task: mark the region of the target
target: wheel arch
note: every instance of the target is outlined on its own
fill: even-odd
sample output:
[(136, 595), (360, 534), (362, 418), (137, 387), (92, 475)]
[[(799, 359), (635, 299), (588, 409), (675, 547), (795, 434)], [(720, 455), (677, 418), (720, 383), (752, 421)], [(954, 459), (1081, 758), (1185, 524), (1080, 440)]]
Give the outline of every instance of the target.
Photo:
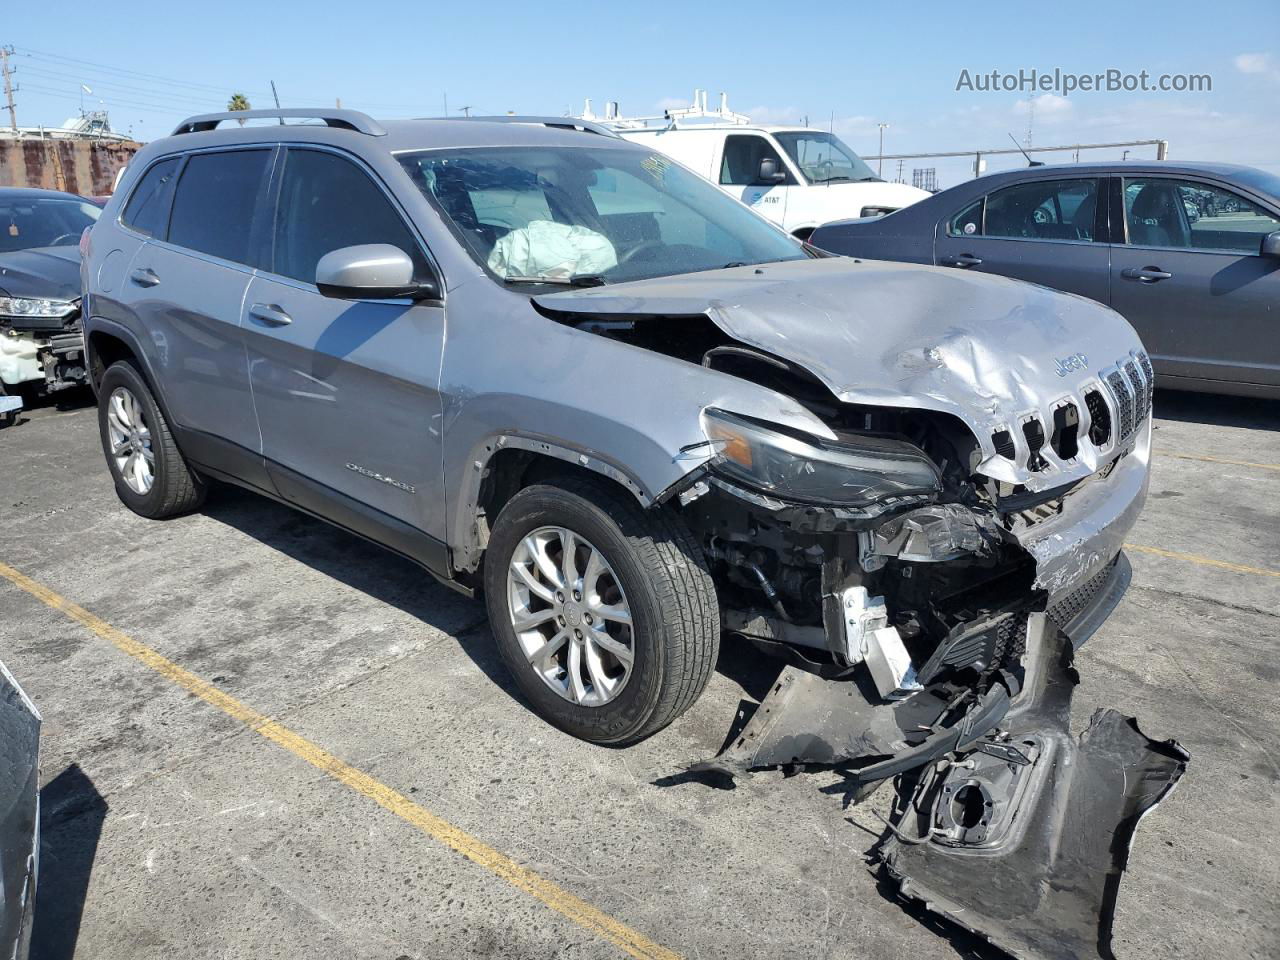
[(472, 461), (460, 489), (459, 505), (455, 515), (458, 534), (453, 545), (452, 565), (456, 571), (475, 571), (479, 566), (488, 542), (490, 525), (504, 506), (517, 492), (537, 482), (568, 474), (593, 478), (625, 492), (647, 509), (656, 499), (640, 481), (625, 469), (599, 454), (537, 436), (508, 433), (493, 438), (484, 444)]

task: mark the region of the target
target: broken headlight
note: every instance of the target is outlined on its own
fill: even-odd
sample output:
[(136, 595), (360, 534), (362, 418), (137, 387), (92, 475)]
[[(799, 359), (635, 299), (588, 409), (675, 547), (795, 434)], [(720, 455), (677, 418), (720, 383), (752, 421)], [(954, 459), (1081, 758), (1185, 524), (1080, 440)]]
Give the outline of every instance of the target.
[(859, 508), (885, 498), (931, 494), (942, 490), (938, 470), (921, 450), (904, 442), (872, 436), (835, 442), (765, 424), (712, 408), (703, 412), (703, 429), (714, 451), (710, 466), (717, 472), (754, 489), (789, 500)]
[(0, 317), (19, 319), (31, 318), (52, 319), (67, 317), (77, 309), (74, 302), (58, 300), (0, 296)]

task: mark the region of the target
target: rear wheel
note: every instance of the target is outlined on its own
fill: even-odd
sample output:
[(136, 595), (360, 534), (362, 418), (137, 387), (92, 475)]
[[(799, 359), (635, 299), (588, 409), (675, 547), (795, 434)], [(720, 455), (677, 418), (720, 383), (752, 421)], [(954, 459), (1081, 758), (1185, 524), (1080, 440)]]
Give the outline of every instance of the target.
[(205, 486), (187, 464), (173, 439), (166, 421), (147, 384), (135, 367), (129, 361), (118, 361), (106, 371), (99, 388), (99, 426), (104, 452), (120, 499), (134, 512), (151, 519), (162, 519), (196, 509), (204, 499)]
[(720, 628), (715, 590), (700, 550), (678, 516), (663, 506), (644, 511), (633, 499), (603, 482), (574, 477), (522, 489), (503, 509), (494, 526), (485, 559), (485, 592), (490, 620), (502, 657), (538, 714), (565, 731), (591, 742), (618, 745), (639, 741), (670, 723), (694, 702), (707, 684), (717, 656)]

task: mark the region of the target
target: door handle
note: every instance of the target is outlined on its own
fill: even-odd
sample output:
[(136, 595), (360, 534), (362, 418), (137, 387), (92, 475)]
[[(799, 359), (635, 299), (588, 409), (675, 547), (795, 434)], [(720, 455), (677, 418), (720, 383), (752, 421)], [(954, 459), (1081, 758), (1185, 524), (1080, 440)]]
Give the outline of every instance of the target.
[(130, 280), (135, 284), (144, 287), (152, 287), (159, 284), (160, 280), (153, 270), (149, 268), (139, 268), (132, 271), (130, 275)]
[(1142, 268), (1128, 268), (1121, 271), (1121, 276), (1126, 279), (1137, 280), (1146, 283), (1152, 283), (1172, 278), (1172, 274), (1154, 267), (1149, 266)]
[(976, 256), (967, 253), (952, 257), (943, 258), (942, 264), (948, 266), (960, 267), (964, 268), (976, 266), (982, 264), (983, 260)]
[(274, 304), (255, 303), (249, 309), (249, 315), (264, 324), (271, 326), (282, 326), (290, 324), (292, 320), (291, 316), (280, 307)]

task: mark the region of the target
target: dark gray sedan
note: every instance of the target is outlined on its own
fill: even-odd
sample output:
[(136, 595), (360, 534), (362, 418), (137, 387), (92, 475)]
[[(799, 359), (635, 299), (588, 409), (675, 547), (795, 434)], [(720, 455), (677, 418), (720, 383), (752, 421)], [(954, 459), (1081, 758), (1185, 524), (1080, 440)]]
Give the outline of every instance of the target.
[(1113, 307), (1136, 327), (1151, 355), (1161, 387), (1280, 398), (1280, 177), (1253, 168), (1220, 164), (1152, 162), (1039, 166), (981, 177), (880, 218), (834, 222), (818, 228), (809, 239), (811, 244), (841, 255), (942, 265), (999, 274), (1082, 295)]

